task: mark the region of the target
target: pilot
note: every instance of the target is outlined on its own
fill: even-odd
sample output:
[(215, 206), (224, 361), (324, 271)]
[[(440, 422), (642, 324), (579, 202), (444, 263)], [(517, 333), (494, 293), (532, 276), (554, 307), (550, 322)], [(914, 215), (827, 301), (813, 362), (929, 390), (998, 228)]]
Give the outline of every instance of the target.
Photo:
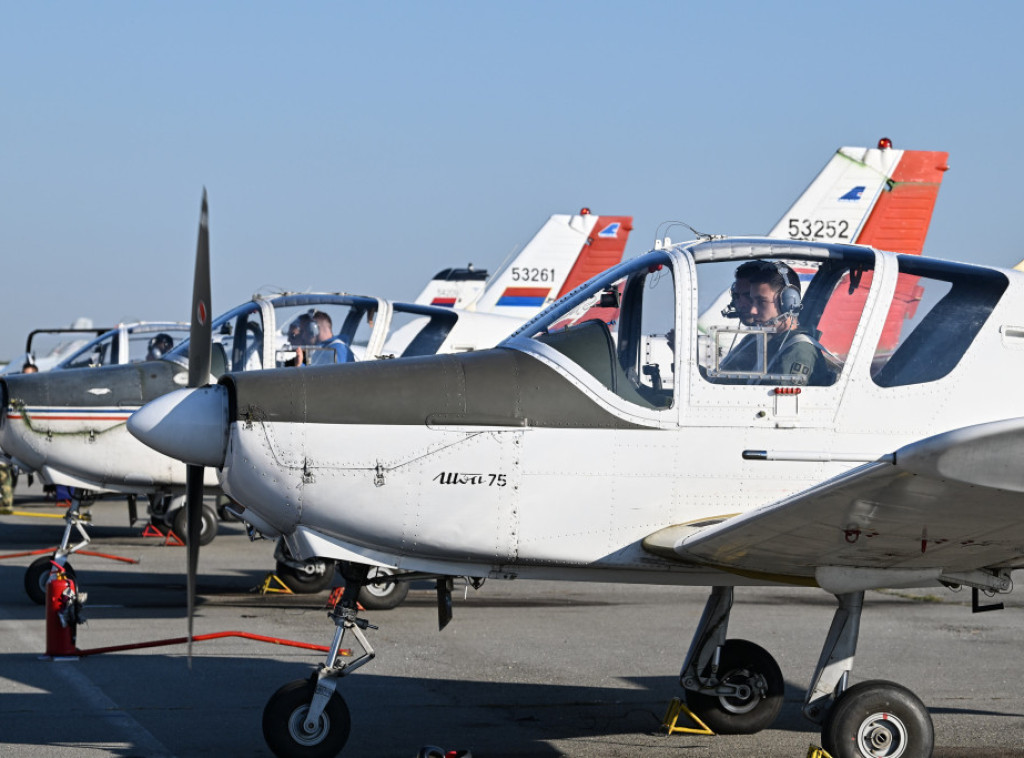
[(731, 300), (728, 306), (721, 312), (727, 318), (738, 318), (741, 324), (745, 326), (753, 325), (750, 313), (751, 302), (750, 291), (750, 274), (761, 267), (762, 261), (746, 261), (735, 270), (734, 281), (730, 289), (731, 295)]
[[(334, 335), (331, 317), (322, 311), (310, 311), (295, 318), (289, 326), (289, 342), (296, 350), (296, 364), (301, 365), (322, 365), (354, 361), (354, 356), (349, 348), (341, 338)], [(331, 348), (333, 355), (326, 350), (317, 350), (307, 357), (305, 347)]]
[(808, 385), (825, 385), (831, 383), (826, 362), (822, 355), (820, 343), (800, 327), (798, 317), (802, 304), (798, 277), (789, 266), (777, 261), (760, 261), (758, 267), (752, 269), (749, 276), (750, 288), (750, 320), (754, 326), (775, 328), (775, 333), (768, 338), (766, 348), (766, 373), (792, 377), (783, 380), (755, 379), (753, 383)]
[(317, 328), (317, 346), (323, 348), (330, 348), (335, 352), (333, 357), (325, 350), (318, 351), (312, 361), (313, 366), (333, 363), (343, 363), (355, 361), (355, 357), (348, 345), (338, 336), (334, 335), (331, 317), (326, 312), (317, 311), (312, 315)]
[(159, 333), (149, 340), (146, 360), (156, 360), (160, 358), (173, 348), (174, 343), (172, 337), (165, 333)]
[(30, 360), (26, 360), (22, 367), (21, 373), (26, 374), (38, 373), (38, 367)]
[[(750, 275), (762, 266), (763, 262), (755, 260), (743, 263), (736, 270), (731, 288), (731, 301), (721, 314), (727, 318), (738, 318), (742, 326), (753, 326), (751, 315)], [(719, 363), (719, 371), (740, 370), (740, 366), (751, 366), (756, 359), (756, 350), (757, 338), (752, 335), (745, 335)]]

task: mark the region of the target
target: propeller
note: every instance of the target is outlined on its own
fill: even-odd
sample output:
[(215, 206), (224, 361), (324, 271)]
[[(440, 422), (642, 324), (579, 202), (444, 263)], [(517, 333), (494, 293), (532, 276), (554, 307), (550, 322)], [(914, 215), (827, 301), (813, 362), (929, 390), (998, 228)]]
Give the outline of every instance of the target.
[[(201, 208), (194, 275), (189, 350), (188, 387), (193, 389), (208, 384), (211, 364), (211, 343), (212, 339), (210, 302), (211, 296), (207, 194), (204, 187)], [(187, 580), (188, 662), (191, 669), (196, 585), (202, 519), (204, 467), (200, 465), (186, 464), (186, 510)]]

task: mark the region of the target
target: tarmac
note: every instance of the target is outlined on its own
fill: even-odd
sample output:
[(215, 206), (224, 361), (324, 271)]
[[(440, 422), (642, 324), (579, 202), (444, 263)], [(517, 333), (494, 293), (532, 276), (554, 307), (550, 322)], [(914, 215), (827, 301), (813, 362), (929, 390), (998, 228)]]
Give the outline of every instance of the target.
[[(818, 589), (738, 588), (729, 635), (755, 641), (776, 656), (786, 680), (785, 704), (774, 727), (752, 736), (667, 735), (658, 730), (670, 699), (681, 695), (677, 674), (707, 596), (707, 588), (490, 580), (479, 590), (456, 588), (453, 623), (439, 633), (433, 585), (416, 583), (400, 608), (363, 614), (380, 629), (367, 632), (378, 658), (338, 684), (352, 714), (352, 734), (342, 756), (411, 758), (425, 745), (471, 750), (474, 758), (533, 756), (732, 758), (736, 756), (805, 756), (819, 733), (800, 713), (803, 697), (832, 616), (834, 599)], [(44, 610), (23, 591), (24, 571), (34, 557), (0, 559), (0, 756), (7, 758), (135, 756), (268, 756), (260, 725), (265, 702), (282, 684), (309, 676), (323, 656), (317, 652), (234, 638), (195, 643), (190, 668), (184, 644), (62, 660), (41, 660), (45, 647)], [(927, 704), (934, 720), (937, 758), (1007, 758), (1024, 754), (1024, 660), (1021, 655), (1024, 603), (1016, 594), (1001, 597), (1005, 610), (972, 615), (969, 592), (873, 591), (866, 598), (853, 682), (887, 678), (909, 687)], [(142, 535), (143, 522), (130, 527), (123, 498), (93, 504), (92, 549), (142, 560), (136, 566), (87, 556), (72, 557), (81, 590), (89, 593), (76, 644), (81, 650), (185, 636), (185, 550)], [(217, 537), (201, 554), (195, 634), (234, 630), (328, 646), (334, 630), (324, 608), (328, 593), (287, 595), (254, 591), (274, 567), (272, 542), (250, 542), (239, 523), (221, 523)], [(59, 519), (0, 515), (0, 555), (56, 545), (64, 523)], [(55, 515), (63, 511), (23, 483), (16, 494), (16, 511)]]

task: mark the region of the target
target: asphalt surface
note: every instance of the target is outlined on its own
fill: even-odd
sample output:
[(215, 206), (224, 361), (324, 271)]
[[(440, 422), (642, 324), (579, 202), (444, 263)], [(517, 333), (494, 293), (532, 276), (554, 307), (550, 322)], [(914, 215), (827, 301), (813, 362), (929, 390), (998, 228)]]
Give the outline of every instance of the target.
[[(665, 735), (658, 730), (669, 699), (679, 695), (678, 672), (707, 595), (706, 589), (575, 583), (488, 581), (481, 590), (456, 591), (453, 623), (439, 633), (432, 586), (417, 583), (401, 608), (364, 614), (380, 630), (367, 632), (378, 658), (339, 684), (354, 721), (345, 756), (415, 756), (422, 745), (470, 749), (475, 758), (519, 756), (683, 756), (689, 757), (804, 756), (819, 733), (800, 713), (803, 697), (832, 616), (834, 599), (819, 590), (738, 588), (729, 635), (757, 641), (777, 658), (786, 680), (785, 705), (774, 727), (755, 736)], [(30, 601), (23, 589), (24, 571), (33, 557), (0, 559), (0, 756), (270, 756), (260, 729), (264, 703), (282, 684), (310, 675), (322, 654), (236, 638), (196, 643), (190, 669), (183, 644), (107, 654), (66, 661), (40, 660), (45, 648), (44, 610)], [(891, 679), (911, 688), (931, 710), (939, 758), (998, 758), (1024, 755), (1024, 663), (1020, 654), (1024, 604), (1017, 595), (1006, 595), (1004, 611), (972, 615), (969, 593), (868, 593), (853, 680)], [(92, 549), (142, 559), (138, 566), (78, 555), (72, 561), (88, 598), (76, 645), (82, 650), (185, 636), (184, 549), (141, 536), (142, 523), (129, 528), (123, 499), (95, 503)], [(249, 542), (239, 523), (221, 523), (218, 538), (201, 553), (196, 635), (235, 630), (327, 646), (334, 629), (323, 608), (328, 594), (291, 596), (253, 592), (273, 566), (273, 544)], [(0, 515), (0, 555), (57, 544), (62, 520)], [(14, 507), (40, 515), (62, 512), (23, 484)]]

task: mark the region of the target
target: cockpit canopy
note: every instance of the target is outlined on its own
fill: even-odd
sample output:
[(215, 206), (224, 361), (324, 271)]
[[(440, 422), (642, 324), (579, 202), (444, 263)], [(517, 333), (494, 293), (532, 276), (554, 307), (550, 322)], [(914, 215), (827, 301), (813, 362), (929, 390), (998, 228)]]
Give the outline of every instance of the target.
[[(881, 388), (937, 381), (955, 369), (1009, 285), (1005, 275), (997, 271), (907, 255), (885, 255), (886, 271), (895, 272), (895, 292), (882, 301), (881, 254), (870, 248), (784, 241), (729, 239), (691, 243), (652, 252), (609, 270), (574, 290), (518, 330), (508, 342), (562, 365), (581, 381), (646, 410), (660, 411), (674, 407), (680, 372), (694, 372), (689, 381), (706, 385), (832, 387), (844, 376), (853, 351), (871, 350), (870, 379)], [(885, 321), (870, 346), (856, 342), (872, 318)]]
[[(211, 373), (217, 378), (224, 373), (299, 365), (321, 365), (383, 358), (432, 354), (440, 347), (458, 319), (458, 315), (449, 310), (427, 306), (393, 303), (376, 298), (341, 294), (305, 294), (282, 294), (272, 298), (258, 297), (223, 314), (212, 323)], [(188, 363), (188, 343), (186, 339), (165, 357), (183, 366)]]

